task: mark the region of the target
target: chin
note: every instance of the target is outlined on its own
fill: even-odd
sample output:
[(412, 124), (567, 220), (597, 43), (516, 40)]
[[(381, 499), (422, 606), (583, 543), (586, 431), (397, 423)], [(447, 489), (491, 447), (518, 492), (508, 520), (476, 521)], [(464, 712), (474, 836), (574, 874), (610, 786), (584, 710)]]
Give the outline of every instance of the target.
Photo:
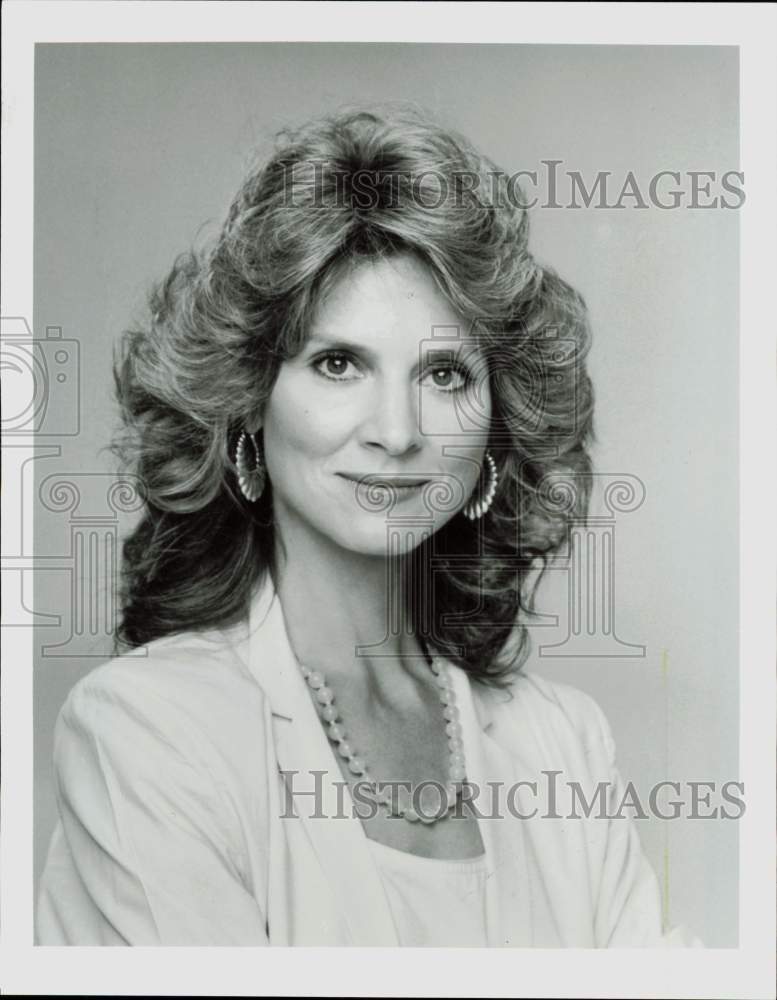
[(437, 523), (419, 521), (417, 524), (397, 521), (387, 521), (382, 515), (376, 515), (373, 523), (363, 523), (366, 518), (356, 518), (334, 537), (330, 529), (328, 534), (343, 548), (356, 554), (378, 558), (397, 557), (411, 552), (440, 527)]

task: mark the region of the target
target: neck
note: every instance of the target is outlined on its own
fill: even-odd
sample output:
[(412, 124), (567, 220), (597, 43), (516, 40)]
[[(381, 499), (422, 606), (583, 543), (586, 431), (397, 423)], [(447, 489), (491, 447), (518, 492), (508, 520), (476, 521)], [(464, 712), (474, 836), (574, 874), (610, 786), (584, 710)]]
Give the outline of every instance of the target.
[(330, 676), (344, 678), (355, 670), (374, 676), (397, 673), (397, 666), (417, 676), (428, 672), (428, 664), (410, 622), (404, 560), (402, 556), (390, 557), (364, 555), (345, 550), (324, 537), (307, 532), (286, 529), (281, 543), (276, 540), (276, 589), (279, 596), (291, 645), (299, 661)]

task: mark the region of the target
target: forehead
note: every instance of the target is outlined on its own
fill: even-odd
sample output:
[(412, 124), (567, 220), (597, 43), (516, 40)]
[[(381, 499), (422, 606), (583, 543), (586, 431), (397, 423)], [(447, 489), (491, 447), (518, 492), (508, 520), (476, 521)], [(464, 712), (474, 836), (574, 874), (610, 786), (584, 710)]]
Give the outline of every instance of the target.
[(395, 344), (406, 340), (417, 345), (419, 340), (442, 334), (448, 338), (468, 337), (468, 324), (438, 287), (428, 267), (412, 255), (404, 254), (386, 258), (361, 262), (339, 278), (319, 304), (309, 331), (312, 338), (341, 336), (363, 342), (387, 340)]

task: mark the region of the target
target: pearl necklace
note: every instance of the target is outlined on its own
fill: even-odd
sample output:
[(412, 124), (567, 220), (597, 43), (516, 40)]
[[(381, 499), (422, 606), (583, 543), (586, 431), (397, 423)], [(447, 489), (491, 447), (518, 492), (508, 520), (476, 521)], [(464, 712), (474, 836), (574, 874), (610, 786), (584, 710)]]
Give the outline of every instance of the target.
[(395, 797), (389, 788), (379, 789), (374, 779), (370, 776), (366, 762), (356, 752), (348, 740), (342, 721), (334, 703), (334, 695), (321, 672), (300, 663), (302, 674), (313, 694), (329, 740), (336, 744), (337, 751), (346, 762), (349, 770), (361, 783), (361, 791), (391, 814), (402, 817), (409, 822), (430, 824), (446, 816), (456, 803), (461, 783), (466, 780), (466, 768), (459, 712), (447, 665), (444, 660), (434, 658), (431, 665), (442, 706), (449, 752), (449, 775), (444, 788), (445, 798), (437, 795), (437, 808), (433, 812), (419, 811), (413, 808), (412, 797), (406, 787), (397, 784)]

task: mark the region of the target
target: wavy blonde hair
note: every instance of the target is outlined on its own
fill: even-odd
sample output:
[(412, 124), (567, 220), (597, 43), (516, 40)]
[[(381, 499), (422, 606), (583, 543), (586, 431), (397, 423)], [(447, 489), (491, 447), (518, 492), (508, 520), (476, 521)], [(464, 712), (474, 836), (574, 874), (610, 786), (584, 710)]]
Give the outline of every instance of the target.
[[(248, 504), (238, 490), (233, 457), (236, 435), (263, 410), (282, 362), (302, 349), (318, 302), (347, 269), (362, 261), (408, 252), (422, 260), (449, 301), (471, 324), (485, 351), (493, 401), (489, 446), (499, 469), (499, 487), (488, 515), (473, 523), (458, 515), (412, 553), (407, 568), (423, 581), (409, 610), (420, 638), (480, 679), (499, 683), (525, 662), (529, 649), (527, 625), (538, 583), (551, 556), (566, 542), (571, 521), (587, 516), (593, 395), (585, 364), (590, 338), (584, 300), (550, 268), (538, 265), (528, 248), (528, 217), (507, 177), (464, 138), (413, 108), (348, 109), (277, 134), (275, 153), (249, 171), (217, 236), (204, 247), (182, 254), (149, 295), (149, 322), (124, 334), (113, 367), (124, 424), (113, 448), (144, 483), (145, 508), (140, 523), (124, 543), (122, 615), (116, 645), (140, 645), (172, 632), (233, 625), (246, 615), (252, 592), (264, 572), (273, 572), (274, 534), (271, 485), (256, 504)], [(574, 483), (574, 491), (559, 502), (560, 483)]]

